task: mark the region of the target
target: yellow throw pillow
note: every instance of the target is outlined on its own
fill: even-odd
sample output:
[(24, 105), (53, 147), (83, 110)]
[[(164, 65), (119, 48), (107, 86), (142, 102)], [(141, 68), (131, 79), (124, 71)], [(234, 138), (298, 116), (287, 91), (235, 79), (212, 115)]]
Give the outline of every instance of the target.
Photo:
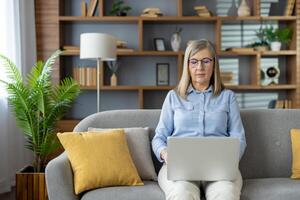
[(132, 160), (128, 147), (124, 131), (123, 129), (104, 131), (100, 133), (92, 132), (87, 132), (75, 133), (71, 132), (63, 133), (58, 133), (57, 135), (61, 143), (66, 151), (72, 167), (74, 175), (74, 183), (75, 193), (78, 194), (84, 191), (101, 187), (127, 185), (134, 185), (132, 186), (144, 185), (139, 176), (136, 168)]
[(292, 173), (291, 178), (296, 179), (300, 179), (300, 129), (291, 129), (291, 134), (292, 152), (292, 160), (293, 158), (292, 165)]

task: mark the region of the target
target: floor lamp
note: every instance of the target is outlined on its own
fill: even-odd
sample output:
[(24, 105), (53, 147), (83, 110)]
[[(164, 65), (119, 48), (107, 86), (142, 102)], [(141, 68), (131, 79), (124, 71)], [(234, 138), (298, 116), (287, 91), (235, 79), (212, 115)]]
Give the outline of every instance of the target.
[(97, 60), (97, 112), (101, 111), (100, 110), (100, 62), (103, 61), (112, 61), (116, 60), (116, 40), (114, 37), (107, 34), (99, 33), (84, 33), (80, 35), (80, 59), (90, 59)]

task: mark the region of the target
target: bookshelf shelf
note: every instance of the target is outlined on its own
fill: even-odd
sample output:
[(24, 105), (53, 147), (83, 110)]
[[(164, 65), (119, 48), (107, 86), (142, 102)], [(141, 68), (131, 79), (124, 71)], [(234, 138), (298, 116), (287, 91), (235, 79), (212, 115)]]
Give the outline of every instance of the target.
[[(132, 51), (134, 52), (128, 51), (129, 52), (124, 51), (120, 51), (116, 53), (118, 54), (116, 55), (121, 56), (179, 56), (184, 54), (184, 52), (182, 51), (177, 52), (169, 51)], [(79, 56), (79, 50), (75, 52), (73, 51), (64, 51), (62, 55), (63, 56)]]
[[(176, 86), (102, 86), (101, 85), (100, 90), (170, 90), (174, 88)], [(96, 90), (96, 87), (81, 86), (80, 88), (83, 90)]]
[(296, 85), (290, 84), (280, 84), (278, 85), (261, 86), (249, 85), (239, 85), (235, 86), (231, 85), (228, 85), (227, 88), (235, 90), (295, 90), (297, 88)]
[(59, 16), (59, 21), (62, 22), (83, 22), (88, 21), (93, 22), (120, 22), (118, 23), (127, 22), (133, 22), (138, 23), (138, 21), (151, 22), (207, 22), (215, 22), (219, 20), (224, 21), (296, 21), (298, 17), (294, 16), (251, 16), (247, 17), (227, 16), (215, 16), (209, 17), (189, 16), (185, 16), (181, 17), (177, 16), (170, 16), (152, 17), (130, 16), (119, 17), (117, 16), (102, 16), (104, 17), (96, 16), (89, 17), (85, 16)]
[(279, 51), (252, 51), (244, 52), (226, 51), (222, 51), (218, 54), (221, 56), (230, 56), (247, 55), (254, 55), (271, 56), (290, 56), (288, 55), (293, 56), (297, 55), (297, 51), (293, 50), (283, 50)]
[[(101, 86), (101, 90), (108, 91), (119, 91), (123, 94), (134, 93), (137, 99), (138, 108), (148, 108), (152, 106), (144, 106), (148, 96), (153, 94), (158, 96), (158, 98), (163, 99), (168, 90), (173, 89), (181, 76), (184, 54), (184, 50), (185, 44), (182, 45), (181, 51), (177, 52), (170, 51), (170, 45), (166, 46), (168, 51), (153, 51), (153, 38), (164, 37), (169, 44), (170, 37), (176, 25), (183, 26), (182, 38), (185, 43), (189, 40), (198, 37), (205, 37), (211, 40), (215, 43), (217, 52), (222, 59), (229, 60), (233, 58), (249, 65), (240, 67), (241, 71), (247, 68), (244, 72), (249, 80), (240, 83), (240, 85), (228, 85), (227, 88), (237, 91), (244, 92), (267, 92), (271, 91), (284, 93), (285, 97), (292, 100), (292, 108), (300, 108), (300, 17), (300, 0), (296, 0), (294, 12), (293, 16), (261, 16), (261, 1), (257, 0), (253, 3), (252, 12), (252, 16), (247, 17), (227, 16), (217, 16), (207, 17), (191, 16), (196, 12), (187, 6), (188, 2), (181, 0), (174, 1), (171, 6), (176, 6), (173, 13), (160, 17), (154, 17), (128, 16), (124, 17), (110, 16), (106, 16), (110, 1), (106, 0), (98, 0), (97, 16), (88, 17), (80, 16), (78, 9), (75, 11), (67, 11), (68, 3), (78, 5), (75, 3), (80, 1), (53, 0), (48, 2), (41, 0), (35, 0), (36, 18), (37, 40), (37, 45), (38, 59), (45, 59), (55, 50), (66, 45), (79, 45), (79, 41), (73, 38), (85, 31), (104, 32), (115, 34), (121, 39), (126, 40), (133, 51), (124, 51), (116, 52), (120, 59), (130, 63), (128, 66), (132, 66), (136, 71), (140, 70), (135, 66), (135, 61), (139, 61), (137, 65), (141, 65), (144, 58), (151, 64), (152, 69), (144, 74), (142, 69), (137, 75), (146, 76), (151, 73), (151, 80), (150, 84), (155, 83), (155, 63), (164, 62), (171, 62), (170, 66), (173, 71), (173, 81), (171, 86), (147, 86), (148, 82), (144, 86), (143, 80), (136, 83), (132, 83), (122, 82), (130, 85), (109, 86), (109, 71), (102, 67), (100, 80), (102, 80)], [(222, 37), (224, 25), (239, 24), (263, 24), (270, 21), (276, 23), (282, 27), (292, 27), (294, 32), (291, 43), (286, 49), (277, 52), (271, 51), (243, 51), (235, 52), (222, 50), (223, 39)], [(269, 86), (260, 86), (260, 70), (263, 59), (272, 59), (277, 57), (283, 65), (279, 67), (284, 68), (282, 84)], [(63, 77), (68, 75), (67, 70), (70, 70), (79, 63), (79, 49), (65, 52), (60, 56), (60, 59), (53, 70), (53, 82), (59, 82)], [(97, 87), (89, 87), (83, 86), (81, 90), (94, 91)], [(109, 30), (111, 28), (120, 27), (121, 31)], [(204, 5), (209, 1), (201, 0)], [(164, 1), (156, 1), (161, 5)], [(202, 27), (209, 27), (203, 31)], [(128, 29), (126, 33), (122, 30)], [(167, 27), (163, 31), (161, 28)], [(135, 9), (135, 5), (131, 5)], [(102, 29), (98, 27), (105, 27)]]

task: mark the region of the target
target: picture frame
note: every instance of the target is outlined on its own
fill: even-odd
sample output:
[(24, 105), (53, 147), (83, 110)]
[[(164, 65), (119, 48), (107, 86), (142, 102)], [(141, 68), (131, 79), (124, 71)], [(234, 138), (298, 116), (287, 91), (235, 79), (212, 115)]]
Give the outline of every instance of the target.
[(155, 38), (153, 39), (154, 43), (154, 49), (157, 51), (165, 51), (166, 49), (165, 45), (165, 41), (164, 38)]
[(170, 81), (169, 78), (170, 80), (169, 69), (169, 63), (157, 63), (156, 66), (156, 85), (161, 86), (165, 86), (169, 85)]

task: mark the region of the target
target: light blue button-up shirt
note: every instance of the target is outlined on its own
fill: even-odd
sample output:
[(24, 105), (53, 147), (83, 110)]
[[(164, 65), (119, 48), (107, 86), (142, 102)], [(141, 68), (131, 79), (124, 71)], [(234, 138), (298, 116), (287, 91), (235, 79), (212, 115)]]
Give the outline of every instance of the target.
[(240, 158), (241, 158), (246, 147), (245, 133), (244, 130), (240, 115), (238, 103), (234, 92), (228, 89), (224, 89), (219, 96), (213, 96), (211, 84), (205, 91), (197, 91), (190, 85), (187, 91), (187, 101), (178, 96), (174, 90), (169, 91), (163, 104), (159, 122), (155, 131), (156, 133), (152, 141), (152, 147), (155, 154), (159, 161), (164, 162), (160, 157), (160, 151), (167, 147), (167, 137), (197, 136), (204, 137), (213, 136), (236, 137), (240, 140)]

